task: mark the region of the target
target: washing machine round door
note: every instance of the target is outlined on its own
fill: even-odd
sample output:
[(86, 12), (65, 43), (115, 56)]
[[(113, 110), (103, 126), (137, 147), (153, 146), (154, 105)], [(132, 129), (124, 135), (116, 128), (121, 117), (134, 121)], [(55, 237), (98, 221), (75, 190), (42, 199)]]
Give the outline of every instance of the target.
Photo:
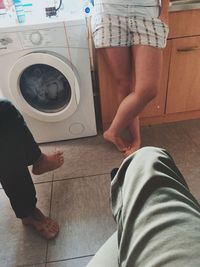
[(10, 92), (13, 102), (26, 114), (40, 121), (55, 122), (63, 120), (72, 115), (77, 109), (80, 99), (80, 89), (77, 75), (71, 64), (66, 60), (59, 57), (58, 55), (54, 54), (38, 52), (33, 52), (22, 57), (16, 62), (11, 70), (9, 78), (10, 78)]

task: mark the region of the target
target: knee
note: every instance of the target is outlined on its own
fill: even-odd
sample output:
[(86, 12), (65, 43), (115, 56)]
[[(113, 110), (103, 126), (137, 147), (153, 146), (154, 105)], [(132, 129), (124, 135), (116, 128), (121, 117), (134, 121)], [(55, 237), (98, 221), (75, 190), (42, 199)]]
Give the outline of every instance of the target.
[(117, 90), (119, 94), (125, 97), (126, 96), (130, 93), (130, 81), (127, 79), (122, 78), (124, 77), (120, 77), (116, 78), (116, 84)]
[(146, 146), (139, 149), (136, 153), (137, 158), (142, 161), (145, 165), (147, 161), (149, 163), (151, 162), (153, 164), (159, 160), (164, 157), (164, 158), (168, 158), (169, 156), (169, 154), (165, 149), (157, 147), (150, 146)]
[(152, 146), (146, 146), (141, 148), (135, 153), (145, 154), (143, 155), (148, 154), (148, 155), (151, 154), (156, 154), (161, 152), (162, 150), (163, 152), (163, 149), (158, 147)]
[(173, 159), (170, 155), (165, 149), (157, 147), (149, 146), (140, 149), (134, 154), (133, 161), (140, 170), (140, 167), (143, 173), (147, 173), (149, 175), (155, 173), (156, 171), (161, 172), (168, 172), (168, 169), (176, 169), (175, 166)]
[(143, 100), (146, 104), (153, 100), (157, 95), (158, 88), (156, 87), (158, 86), (145, 86), (145, 87), (137, 89), (136, 92), (137, 93), (139, 98), (142, 99), (143, 99)]

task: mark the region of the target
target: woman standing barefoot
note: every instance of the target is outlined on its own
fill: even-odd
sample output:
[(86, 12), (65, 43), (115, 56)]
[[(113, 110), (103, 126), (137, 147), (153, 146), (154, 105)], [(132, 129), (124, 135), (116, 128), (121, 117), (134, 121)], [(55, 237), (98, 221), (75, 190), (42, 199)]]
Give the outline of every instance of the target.
[[(116, 87), (119, 103), (120, 103), (116, 114), (109, 128), (104, 134), (104, 138), (112, 143), (127, 156), (135, 151), (139, 148), (141, 143), (139, 119), (139, 114), (152, 99), (156, 96), (160, 83), (162, 69), (163, 49), (166, 45), (166, 41), (168, 33), (168, 12), (169, 0), (122, 0), (95, 0), (94, 11), (91, 22), (94, 42), (97, 49), (101, 49), (107, 65), (111, 67), (111, 72), (116, 81)], [(125, 129), (129, 130), (132, 139), (129, 144), (122, 136), (122, 133)]]

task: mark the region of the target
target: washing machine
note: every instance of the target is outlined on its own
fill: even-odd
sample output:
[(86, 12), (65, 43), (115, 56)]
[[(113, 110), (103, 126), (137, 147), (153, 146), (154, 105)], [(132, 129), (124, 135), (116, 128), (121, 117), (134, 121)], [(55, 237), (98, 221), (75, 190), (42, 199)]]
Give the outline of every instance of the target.
[(64, 140), (96, 135), (96, 127), (94, 103), (88, 45), (87, 30), (85, 19), (75, 20), (16, 27), (0, 30), (0, 96), (11, 100), (20, 111), (24, 118), (36, 141), (40, 143)]

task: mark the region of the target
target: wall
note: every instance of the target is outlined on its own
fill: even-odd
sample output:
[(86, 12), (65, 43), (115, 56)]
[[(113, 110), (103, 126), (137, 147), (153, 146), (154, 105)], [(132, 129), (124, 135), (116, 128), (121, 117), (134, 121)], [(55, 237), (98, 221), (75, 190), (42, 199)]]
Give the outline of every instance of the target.
[[(30, 25), (33, 24), (39, 24), (45, 22), (49, 22), (65, 20), (68, 16), (73, 18), (73, 16), (77, 16), (83, 17), (84, 15), (82, 9), (82, 0), (62, 0), (62, 4), (61, 7), (57, 13), (57, 16), (47, 17), (46, 15), (45, 8), (54, 6), (58, 8), (60, 1), (58, 0), (21, 0), (23, 8), (23, 11), (25, 15), (25, 22), (20, 24)], [(4, 9), (2, 4), (2, 8), (0, 10), (0, 27), (10, 27), (20, 25), (17, 18), (15, 6), (13, 5), (12, 0), (1, 0), (5, 7)]]

